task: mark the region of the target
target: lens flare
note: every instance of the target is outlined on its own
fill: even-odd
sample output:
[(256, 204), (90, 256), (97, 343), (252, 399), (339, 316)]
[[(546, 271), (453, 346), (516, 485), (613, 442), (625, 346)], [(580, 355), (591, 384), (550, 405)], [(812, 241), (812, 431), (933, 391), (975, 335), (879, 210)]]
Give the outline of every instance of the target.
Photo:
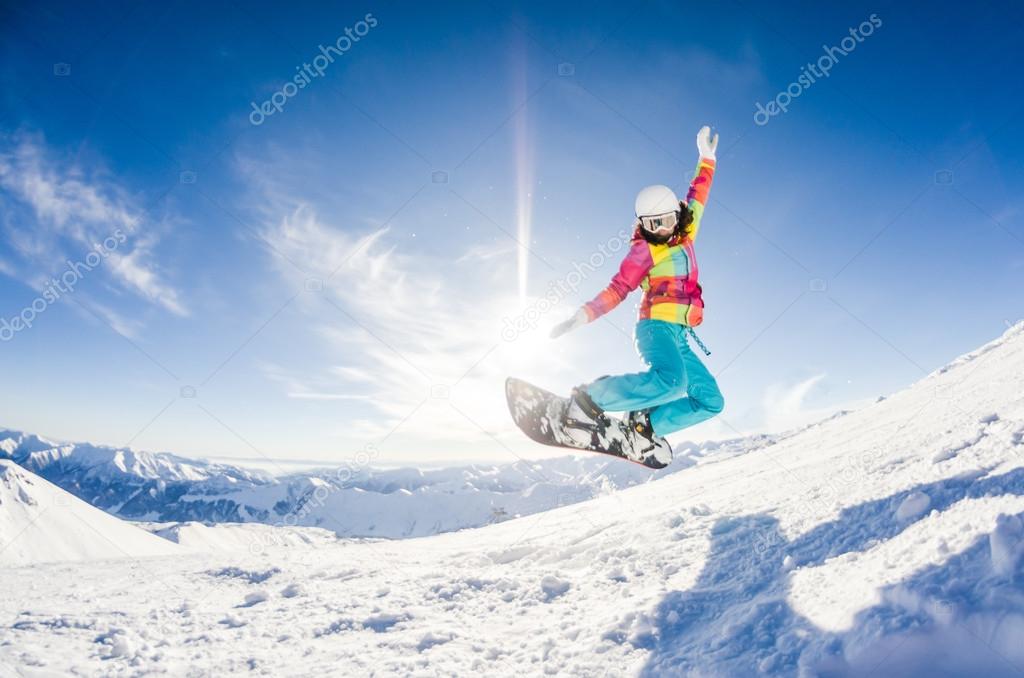
[(516, 104), (521, 106), (514, 119), (514, 133), (516, 176), (516, 235), (518, 243), (517, 264), (518, 293), (521, 306), (526, 304), (529, 261), (529, 246), (531, 237), (533, 196), (533, 157), (526, 101), (528, 97), (524, 51), (520, 51), (514, 81), (514, 93)]

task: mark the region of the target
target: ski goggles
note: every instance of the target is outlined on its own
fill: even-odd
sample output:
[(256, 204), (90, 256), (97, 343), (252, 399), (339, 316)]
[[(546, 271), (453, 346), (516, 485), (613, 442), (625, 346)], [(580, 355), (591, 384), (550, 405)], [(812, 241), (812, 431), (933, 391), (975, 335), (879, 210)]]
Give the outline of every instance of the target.
[(673, 211), (661, 215), (647, 216), (640, 217), (640, 221), (643, 228), (648, 232), (660, 235), (664, 235), (672, 232), (675, 228), (678, 222), (678, 216), (677, 212)]

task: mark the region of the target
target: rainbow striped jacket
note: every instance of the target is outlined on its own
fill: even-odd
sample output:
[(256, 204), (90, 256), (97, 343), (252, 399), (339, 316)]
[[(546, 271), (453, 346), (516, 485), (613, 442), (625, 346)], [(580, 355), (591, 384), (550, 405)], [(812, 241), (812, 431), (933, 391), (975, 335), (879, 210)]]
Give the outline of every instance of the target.
[(665, 244), (650, 244), (642, 237), (638, 225), (633, 235), (630, 248), (610, 284), (593, 299), (583, 306), (591, 322), (612, 310), (639, 286), (644, 290), (639, 310), (639, 319), (658, 319), (693, 327), (702, 323), (704, 306), (701, 287), (698, 281), (698, 268), (694, 250), (694, 241), (697, 236), (715, 170), (715, 160), (701, 157), (686, 196), (687, 204), (693, 214), (693, 222), (686, 237), (677, 236)]

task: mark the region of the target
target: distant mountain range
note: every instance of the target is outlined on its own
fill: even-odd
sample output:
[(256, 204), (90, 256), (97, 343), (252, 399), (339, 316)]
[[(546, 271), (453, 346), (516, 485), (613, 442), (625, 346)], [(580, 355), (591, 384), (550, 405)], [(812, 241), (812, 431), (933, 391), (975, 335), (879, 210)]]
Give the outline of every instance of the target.
[(255, 522), (274, 525), (323, 527), (343, 536), (402, 538), (420, 536), (478, 526), (577, 502), (687, 468), (709, 455), (732, 456), (775, 443), (781, 436), (757, 436), (704, 444), (680, 443), (673, 464), (658, 473), (596, 455), (581, 455), (499, 465), (475, 465), (424, 471), (411, 468), (384, 470), (369, 469), (354, 476), (346, 470), (328, 469), (277, 476), (232, 465), (184, 458), (168, 453), (154, 453), (82, 443), (64, 443), (13, 430), (0, 430), (0, 459), (8, 459), (96, 507), (124, 519), (161, 523), (194, 521), (206, 523)]

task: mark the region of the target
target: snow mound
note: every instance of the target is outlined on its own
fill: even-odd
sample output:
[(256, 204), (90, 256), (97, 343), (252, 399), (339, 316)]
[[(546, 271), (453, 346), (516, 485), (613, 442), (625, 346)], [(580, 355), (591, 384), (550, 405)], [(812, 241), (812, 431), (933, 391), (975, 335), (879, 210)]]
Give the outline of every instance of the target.
[(930, 507), (931, 503), (930, 497), (923, 492), (914, 492), (907, 496), (900, 504), (895, 513), (895, 517), (897, 521), (905, 522), (920, 516)]
[(8, 460), (0, 460), (0, 565), (6, 566), (35, 564), (44, 562), (171, 555), (181, 551), (176, 545), (95, 508)]
[(254, 523), (226, 523), (209, 525), (196, 522), (165, 524), (153, 524), (139, 523), (141, 527), (161, 537), (191, 550), (211, 553), (218, 552), (244, 552), (259, 554), (277, 549), (318, 548), (337, 544), (340, 539), (332, 532), (321, 528), (303, 527), (278, 527)]

